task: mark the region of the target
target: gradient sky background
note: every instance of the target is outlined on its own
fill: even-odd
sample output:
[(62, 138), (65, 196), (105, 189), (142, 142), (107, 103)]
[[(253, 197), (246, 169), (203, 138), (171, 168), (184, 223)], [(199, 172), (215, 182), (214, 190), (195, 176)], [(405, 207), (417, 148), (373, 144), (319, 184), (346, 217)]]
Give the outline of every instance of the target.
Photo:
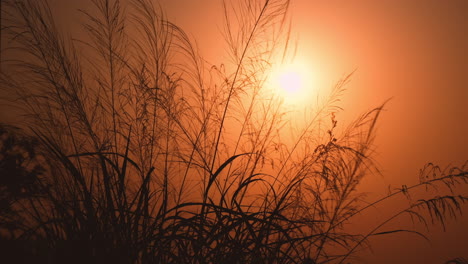
[[(468, 158), (468, 108), (468, 12), (468, 0), (436, 0), (323, 1), (291, 0), (292, 40), (298, 40), (297, 56), (309, 63), (314, 81), (315, 89), (329, 88), (343, 76), (357, 69), (342, 101), (344, 112), (338, 115), (338, 121), (347, 120), (393, 97), (380, 120), (376, 143), (377, 147), (375, 157), (383, 176), (370, 176), (363, 181), (362, 191), (369, 192), (369, 200), (385, 195), (389, 184), (394, 188), (417, 183), (419, 170), (428, 161), (444, 166), (450, 165), (462, 165)], [(450, 222), (445, 233), (440, 226), (433, 226), (428, 234), (432, 245), (415, 236), (395, 235), (372, 239), (374, 253), (364, 252), (362, 260), (366, 263), (441, 263), (455, 257), (468, 257), (468, 206), (464, 206), (466, 216)], [(161, 0), (161, 4), (169, 19), (187, 31), (196, 41), (203, 56), (212, 64), (219, 65), (226, 60), (221, 34), (222, 23), (221, 0)], [(79, 16), (71, 12), (78, 7), (82, 8), (86, 6), (77, 0), (51, 0), (51, 5), (59, 11), (57, 17), (65, 27), (78, 22)], [(366, 225), (370, 223), (369, 216), (375, 220), (389, 208), (379, 207), (359, 220)], [(385, 205), (391, 207), (407, 204), (403, 198)], [(402, 220), (401, 224), (409, 228), (413, 226)], [(421, 226), (415, 225), (416, 230), (424, 231)], [(464, 192), (468, 193), (466, 186)]]
[[(343, 100), (344, 112), (338, 116), (339, 120), (348, 120), (392, 97), (380, 121), (376, 142), (378, 150), (375, 157), (384, 176), (370, 176), (363, 181), (363, 191), (369, 192), (369, 200), (384, 195), (389, 185), (396, 188), (417, 183), (419, 170), (429, 161), (444, 167), (448, 165), (462, 165), (468, 158), (468, 110), (466, 105), (468, 101), (468, 20), (468, 1), (435, 1), (431, 0), (399, 1), (322, 1), (292, 0), (292, 40), (298, 40), (297, 56), (311, 64), (311, 75), (316, 78), (317, 89), (330, 87), (343, 76), (357, 68)], [(440, 226), (433, 226), (428, 234), (431, 244), (416, 236), (400, 234), (371, 239), (374, 253), (364, 252), (362, 260), (368, 263), (442, 263), (456, 257), (468, 257), (468, 206), (464, 206), (465, 215), (457, 221), (451, 221), (445, 233)], [(198, 1), (161, 1), (169, 18), (193, 35), (208, 60), (215, 64), (223, 62), (223, 48), (219, 40), (222, 20), (220, 0)], [(381, 206), (358, 220), (369, 224), (369, 218), (379, 218), (387, 208)], [(399, 226), (424, 231), (420, 225), (413, 226), (407, 219), (402, 219)], [(392, 207), (407, 205), (404, 198), (385, 205)]]

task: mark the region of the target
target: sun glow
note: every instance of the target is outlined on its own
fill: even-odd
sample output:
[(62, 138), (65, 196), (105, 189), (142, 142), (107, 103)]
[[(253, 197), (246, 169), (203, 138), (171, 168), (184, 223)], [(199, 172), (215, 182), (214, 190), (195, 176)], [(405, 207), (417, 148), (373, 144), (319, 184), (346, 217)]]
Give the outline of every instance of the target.
[(310, 67), (302, 63), (295, 62), (290, 64), (277, 66), (272, 72), (269, 78), (269, 86), (272, 88), (273, 92), (280, 96), (283, 101), (288, 104), (302, 104), (311, 98), (313, 91), (311, 71)]

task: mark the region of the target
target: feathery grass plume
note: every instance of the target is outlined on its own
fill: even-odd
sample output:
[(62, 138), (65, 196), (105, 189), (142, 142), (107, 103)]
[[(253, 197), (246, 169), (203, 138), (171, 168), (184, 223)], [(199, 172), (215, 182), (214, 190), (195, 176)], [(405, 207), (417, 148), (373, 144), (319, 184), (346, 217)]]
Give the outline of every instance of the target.
[[(356, 190), (365, 175), (379, 173), (372, 160), (376, 123), (386, 103), (363, 114), (340, 133), (335, 113), (340, 112), (339, 101), (352, 74), (337, 83), (328, 98), (314, 107), (302, 127), (292, 126), (280, 98), (268, 91), (265, 81), (276, 57), (284, 57), (288, 47), (288, 0), (223, 1), (225, 22), (223, 31), (231, 60), (217, 67), (207, 64), (190, 38), (181, 28), (167, 20), (161, 7), (149, 0), (92, 0), (93, 8), (79, 11), (86, 21), (83, 25), (86, 36), (66, 38), (55, 24), (53, 12), (46, 0), (5, 0), (2, 12), (5, 36), (10, 40), (8, 51), (22, 55), (2, 62), (1, 89), (11, 102), (16, 102), (24, 115), (23, 131), (36, 140), (35, 153), (42, 168), (37, 186), (40, 194), (11, 200), (12, 219), (18, 220), (14, 239), (25, 248), (22, 255), (40, 262), (189, 263), (343, 263), (372, 236), (402, 232), (422, 233), (410, 230), (382, 230), (386, 223), (406, 213), (426, 225), (427, 219), (444, 224), (446, 218), (457, 216), (466, 197), (456, 194), (455, 186), (468, 183), (467, 167), (454, 168), (444, 173), (432, 164), (421, 170), (420, 184), (402, 188), (366, 206), (362, 206), (363, 196)], [(439, 183), (445, 184), (454, 194), (415, 201), (365, 234), (353, 234), (344, 227), (354, 216), (383, 201), (421, 187), (437, 187)], [(12, 231), (2, 215), (0, 230)], [(425, 209), (429, 214), (427, 218), (419, 211)]]

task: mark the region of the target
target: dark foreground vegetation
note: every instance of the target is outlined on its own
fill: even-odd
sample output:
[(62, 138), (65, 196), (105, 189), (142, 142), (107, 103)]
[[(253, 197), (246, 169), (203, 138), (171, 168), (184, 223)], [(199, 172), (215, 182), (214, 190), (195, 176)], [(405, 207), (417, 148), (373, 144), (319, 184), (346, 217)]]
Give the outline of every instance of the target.
[[(337, 131), (336, 112), (340, 111), (339, 99), (350, 76), (338, 82), (329, 96), (312, 108), (303, 126), (292, 126), (280, 99), (265, 88), (265, 79), (278, 51), (287, 50), (288, 25), (287, 20), (288, 0), (233, 1), (233, 5), (225, 4), (225, 20), (224, 34), (231, 61), (219, 67), (206, 64), (184, 31), (165, 19), (158, 5), (148, 0), (131, 0), (127, 1), (95, 0), (88, 11), (80, 11), (87, 22), (83, 25), (87, 35), (62, 34), (46, 1), (26, 0), (2, 0), (2, 38), (7, 38), (9, 43), (2, 61), (1, 88), (3, 99), (15, 106), (23, 121), (14, 126), (5, 124), (0, 125), (0, 246), (3, 258), (28, 263), (349, 263), (357, 250), (365, 246), (371, 236), (403, 232), (423, 233), (403, 229), (387, 230), (384, 225), (403, 215), (411, 215), (414, 220), (426, 224), (456, 216), (467, 198), (455, 192), (458, 185), (468, 183), (468, 166), (454, 167), (443, 171), (430, 163), (420, 171), (420, 183), (414, 186), (405, 186), (370, 204), (364, 204), (357, 188), (365, 175), (379, 173), (371, 158), (376, 124), (384, 104), (363, 114), (341, 131)], [(357, 234), (344, 227), (357, 215), (389, 198), (444, 185), (454, 192), (415, 201), (367, 233)], [(462, 258), (450, 263), (464, 263)]]

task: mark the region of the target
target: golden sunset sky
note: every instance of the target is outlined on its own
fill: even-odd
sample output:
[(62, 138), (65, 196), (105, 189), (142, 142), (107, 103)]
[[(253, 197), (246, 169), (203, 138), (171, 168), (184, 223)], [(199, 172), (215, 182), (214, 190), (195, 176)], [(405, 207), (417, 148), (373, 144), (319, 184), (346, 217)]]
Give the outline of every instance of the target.
[[(292, 24), (291, 41), (297, 43), (296, 58), (310, 67), (313, 89), (327, 89), (334, 85), (340, 78), (356, 69), (343, 100), (344, 112), (338, 115), (339, 122), (348, 120), (392, 97), (380, 121), (376, 142), (377, 146), (375, 159), (379, 164), (383, 176), (370, 176), (363, 181), (363, 191), (370, 192), (369, 201), (386, 193), (388, 184), (396, 187), (417, 183), (419, 170), (427, 161), (439, 164), (443, 167), (450, 164), (460, 165), (468, 159), (468, 110), (466, 106), (468, 99), (468, 1), (320, 1), (292, 0), (291, 13)], [(467, 257), (468, 239), (468, 215), (452, 224), (445, 233), (440, 226), (432, 226), (429, 235), (432, 245), (415, 236), (399, 234), (371, 240), (374, 252), (363, 252), (363, 261), (370, 263), (441, 263), (457, 256)], [(222, 11), (220, 1), (215, 0), (203, 1), (166, 1), (160, 2), (169, 18), (193, 36), (202, 52), (210, 62), (217, 65), (225, 61), (225, 49), (220, 32), (222, 28)], [(386, 208), (379, 208), (364, 215), (362, 221), (380, 214)], [(395, 204), (406, 205), (404, 198)]]
[[(380, 120), (377, 133), (375, 158), (383, 175), (369, 175), (363, 182), (362, 191), (369, 193), (369, 201), (385, 195), (389, 185), (394, 188), (417, 183), (420, 169), (429, 161), (444, 167), (451, 165), (462, 165), (468, 158), (468, 1), (462, 0), (446, 1), (426, 0), (404, 1), (378, 0), (324, 1), (292, 0), (290, 9), (292, 22), (291, 42), (297, 42), (296, 59), (309, 65), (312, 87), (318, 91), (330, 88), (343, 76), (356, 70), (342, 100), (343, 112), (338, 115), (338, 120), (343, 123), (359, 114), (391, 98)], [(427, 234), (431, 244), (413, 235), (398, 234), (371, 239), (374, 252), (362, 252), (362, 261), (366, 263), (442, 263), (456, 257), (468, 257), (468, 206), (464, 205), (465, 216), (450, 222), (445, 233), (440, 225), (431, 226)], [(188, 32), (197, 42), (200, 50), (207, 60), (216, 65), (224, 63), (225, 55), (221, 32), (223, 22), (221, 1), (215, 0), (192, 1), (188, 0), (165, 0), (160, 2), (170, 19)], [(388, 208), (380, 207), (363, 216), (359, 221), (373, 221)], [(422, 226), (411, 224), (408, 219), (401, 219), (398, 225), (426, 232)], [(409, 204), (401, 197), (385, 205), (397, 208)]]

